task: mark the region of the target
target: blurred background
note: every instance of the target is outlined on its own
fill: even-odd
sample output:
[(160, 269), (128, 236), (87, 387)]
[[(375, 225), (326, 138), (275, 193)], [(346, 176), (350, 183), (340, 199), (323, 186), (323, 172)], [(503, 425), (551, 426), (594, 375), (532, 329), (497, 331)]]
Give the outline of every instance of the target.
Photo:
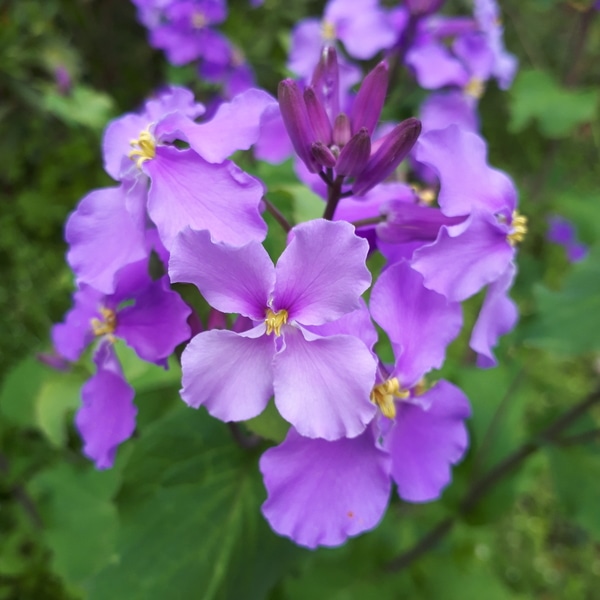
[[(600, 20), (588, 2), (549, 0), (501, 0), (506, 47), (519, 58), (520, 69), (512, 88), (505, 93), (491, 84), (480, 103), (483, 133), (489, 144), (491, 164), (508, 172), (515, 180), (530, 228), (519, 254), (519, 275), (512, 295), (521, 309), (521, 323), (501, 344), (499, 366), (490, 372), (474, 369), (465, 336), (453, 344), (444, 373), (462, 386), (473, 403), (472, 450), (440, 502), (422, 507), (394, 501), (380, 528), (337, 549), (306, 552), (289, 546), (280, 554), (265, 552), (262, 566), (246, 565), (242, 545), (219, 562), (197, 550), (207, 532), (199, 526), (187, 536), (174, 536), (171, 525), (184, 510), (177, 503), (161, 516), (145, 505), (146, 527), (127, 516), (136, 493), (132, 478), (122, 486), (120, 465), (109, 473), (96, 473), (79, 454), (79, 440), (71, 422), (81, 389), (77, 374), (57, 375), (36, 360), (37, 353), (49, 351), (49, 329), (69, 308), (73, 283), (64, 255), (63, 227), (68, 214), (89, 190), (112, 184), (102, 167), (100, 146), (103, 129), (112, 117), (137, 109), (150, 92), (165, 82), (189, 85), (203, 102), (215, 91), (199, 80), (193, 67), (173, 67), (149, 43), (128, 0), (0, 0), (0, 380), (0, 600), (30, 600), (93, 598), (329, 598), (334, 600), (413, 597), (434, 598), (529, 598), (571, 600), (600, 598), (600, 411), (592, 408), (559, 441), (540, 443), (537, 433), (599, 386), (600, 373)], [(257, 10), (244, 0), (231, 0), (223, 31), (244, 50), (261, 86), (274, 94), (278, 81), (287, 75), (285, 66), (290, 29), (299, 18), (322, 15), (323, 2), (299, 0), (268, 0)], [(531, 440), (535, 443), (523, 461), (464, 507), (474, 481)], [(563, 246), (548, 239), (550, 224), (557, 216), (570, 221), (587, 250), (586, 258), (574, 262)], [(166, 411), (149, 372), (135, 373), (138, 390), (148, 405), (139, 422), (142, 429)], [(406, 568), (388, 564), (450, 517), (453, 528)], [(394, 111), (404, 117), (414, 114), (421, 98), (404, 92), (402, 85), (392, 91)], [(160, 586), (143, 581), (149, 569), (161, 570), (165, 555), (182, 568), (171, 568)], [(234, 547), (244, 542), (224, 532), (214, 547)], [(469, 10), (470, 3), (448, 0), (447, 11)], [(482, 298), (469, 300), (466, 316), (473, 319)], [(176, 403), (176, 375), (164, 384)], [(196, 579), (209, 577), (211, 586), (199, 588)], [(259, 520), (259, 501), (248, 510)], [(124, 572), (115, 576), (117, 556)], [(190, 500), (189, 511), (204, 509)], [(146, 534), (157, 542), (146, 546)]]

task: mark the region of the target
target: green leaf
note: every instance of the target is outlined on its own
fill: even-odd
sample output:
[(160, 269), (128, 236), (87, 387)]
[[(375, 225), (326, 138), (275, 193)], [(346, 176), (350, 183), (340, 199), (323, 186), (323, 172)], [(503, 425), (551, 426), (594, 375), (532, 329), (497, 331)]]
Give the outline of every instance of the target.
[(50, 443), (58, 447), (64, 446), (66, 439), (66, 422), (65, 417), (70, 414), (80, 406), (81, 400), (81, 389), (84, 383), (83, 378), (74, 374), (56, 373), (49, 376), (42, 384), (37, 395), (35, 406), (35, 422), (45, 435)]
[(24, 427), (32, 425), (34, 421), (36, 396), (44, 378), (48, 372), (47, 367), (43, 366), (35, 357), (30, 356), (19, 363), (9, 372), (3, 382), (0, 394), (0, 412), (2, 416), (13, 423)]
[(93, 469), (91, 465), (81, 468), (64, 463), (39, 473), (28, 486), (33, 497), (37, 499), (44, 524), (43, 538), (52, 551), (53, 570), (69, 584), (77, 588), (89, 577), (108, 563), (113, 554), (117, 528), (117, 515), (115, 506), (111, 500), (119, 480), (119, 469), (100, 472)]
[(272, 441), (278, 443), (282, 442), (285, 438), (289, 429), (290, 425), (282, 418), (273, 401), (271, 401), (263, 412), (256, 417), (245, 422), (249, 430), (258, 435)]
[(259, 511), (264, 494), (256, 463), (256, 456), (245, 452), (234, 444), (225, 425), (212, 419), (204, 412), (182, 407), (148, 430), (137, 443), (125, 471), (125, 484), (120, 496), (122, 530), (119, 538), (115, 563), (97, 575), (91, 583), (91, 600), (101, 600), (119, 597), (148, 600), (169, 598), (236, 599), (254, 600), (263, 598), (299, 551), (294, 545), (272, 533)]
[(288, 191), (293, 195), (294, 201), (294, 218), (297, 223), (303, 222), (322, 217), (325, 207), (325, 203), (323, 199), (317, 195), (304, 185), (300, 184), (286, 186)]
[(98, 130), (102, 129), (113, 115), (114, 105), (112, 98), (104, 93), (86, 86), (77, 85), (69, 95), (62, 95), (50, 89), (43, 97), (43, 103), (45, 110), (59, 118), (68, 124), (82, 125), (91, 129)]
[(598, 496), (597, 483), (600, 479), (600, 450), (596, 444), (592, 446), (552, 447), (545, 448), (549, 458), (555, 489), (566, 515), (573, 520), (593, 536), (596, 541), (600, 541), (600, 512), (598, 508)]
[(523, 331), (524, 341), (530, 344), (561, 355), (572, 356), (600, 349), (600, 338), (597, 334), (600, 330), (600, 245), (592, 248), (587, 258), (574, 266), (572, 271), (566, 279), (563, 289), (557, 293), (539, 286), (535, 291), (539, 312), (532, 322)]
[(593, 120), (596, 106), (598, 101), (598, 90), (568, 90), (559, 86), (548, 73), (538, 70), (522, 70), (517, 77), (511, 92), (512, 100), (510, 130), (516, 132), (523, 130), (532, 120), (536, 120), (542, 134), (550, 138), (560, 138), (568, 136), (577, 126)]

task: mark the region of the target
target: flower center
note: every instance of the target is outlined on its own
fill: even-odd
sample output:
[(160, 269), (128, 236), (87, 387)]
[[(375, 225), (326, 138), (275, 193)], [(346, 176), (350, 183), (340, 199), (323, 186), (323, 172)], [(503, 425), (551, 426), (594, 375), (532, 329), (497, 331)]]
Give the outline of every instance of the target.
[(131, 139), (130, 144), (133, 148), (128, 155), (130, 159), (135, 161), (137, 167), (140, 169), (143, 163), (154, 158), (155, 154), (156, 142), (152, 134), (146, 129), (141, 132), (138, 139), (132, 140)]
[(521, 215), (516, 211), (514, 211), (512, 217), (512, 232), (507, 235), (507, 239), (512, 246), (514, 246), (518, 243), (522, 242), (528, 230), (527, 225), (527, 216)]
[(116, 328), (117, 324), (116, 312), (113, 310), (102, 306), (99, 311), (102, 316), (102, 319), (94, 318), (91, 319), (91, 325), (93, 333), (97, 337), (104, 335), (107, 335), (112, 342), (114, 338), (113, 334)]
[(274, 332), (276, 336), (281, 336), (281, 327), (287, 323), (288, 316), (288, 312), (284, 309), (279, 310), (277, 313), (273, 312), (269, 307), (266, 311), (266, 317), (265, 321), (266, 325), (266, 330), (267, 336)]
[(466, 85), (464, 88), (464, 92), (478, 101), (482, 97), (485, 90), (485, 85), (484, 81), (474, 76)]
[(335, 25), (331, 21), (323, 20), (321, 25), (321, 29), (322, 37), (323, 41), (327, 41), (331, 42), (336, 40), (336, 34)]
[(406, 399), (410, 395), (409, 391), (401, 390), (398, 378), (391, 378), (382, 383), (375, 386), (372, 391), (370, 397), (372, 402), (380, 408), (384, 416), (391, 419), (395, 418), (396, 412), (395, 399)]
[(194, 12), (191, 18), (192, 27), (196, 29), (200, 29), (204, 28), (207, 24), (207, 20), (204, 14), (198, 11), (199, 12)]

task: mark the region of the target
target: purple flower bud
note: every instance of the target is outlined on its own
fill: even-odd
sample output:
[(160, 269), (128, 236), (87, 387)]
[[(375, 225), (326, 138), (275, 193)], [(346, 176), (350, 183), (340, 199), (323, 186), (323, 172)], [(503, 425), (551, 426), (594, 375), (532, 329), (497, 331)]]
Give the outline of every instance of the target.
[(352, 131), (356, 132), (363, 127), (367, 128), (369, 135), (372, 134), (378, 121), (386, 96), (388, 84), (388, 67), (385, 62), (381, 62), (365, 77), (353, 105), (351, 115)]
[(412, 15), (415, 16), (422, 17), (430, 15), (439, 10), (446, 0), (406, 0), (406, 5)]
[(322, 142), (328, 146), (332, 140), (332, 128), (330, 120), (320, 100), (311, 85), (304, 90), (304, 99), (306, 106), (308, 117), (316, 137), (317, 141)]
[(311, 151), (312, 155), (317, 162), (321, 165), (327, 168), (333, 168), (336, 164), (336, 157), (326, 145), (321, 142), (314, 142), (311, 147)]
[(349, 142), (352, 135), (350, 122), (348, 118), (344, 113), (341, 113), (336, 116), (334, 124), (332, 138), (333, 136), (333, 143), (341, 148)]
[(338, 159), (336, 169), (336, 174), (352, 177), (356, 177), (365, 167), (368, 162), (371, 151), (371, 141), (367, 128), (363, 126), (350, 140), (344, 147), (341, 152)]
[(321, 101), (331, 121), (339, 114), (339, 69), (336, 50), (331, 46), (327, 46), (322, 49), (321, 57), (314, 71), (311, 86)]
[(314, 159), (311, 153), (311, 145), (314, 140), (314, 136), (312, 131), (303, 97), (295, 81), (287, 79), (280, 82), (278, 88), (278, 100), (283, 120), (287, 131), (297, 154), (306, 165), (310, 172), (319, 172), (320, 168)]
[(362, 195), (389, 176), (412, 149), (421, 131), (421, 122), (415, 118), (409, 118), (399, 124), (385, 137), (377, 150), (371, 157), (365, 168), (356, 179), (352, 189), (355, 195)]

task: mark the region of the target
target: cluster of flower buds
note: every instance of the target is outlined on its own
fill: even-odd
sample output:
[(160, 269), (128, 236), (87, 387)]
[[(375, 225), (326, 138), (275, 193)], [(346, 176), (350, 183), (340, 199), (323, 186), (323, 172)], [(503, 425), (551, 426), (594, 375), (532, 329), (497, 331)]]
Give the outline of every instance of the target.
[[(517, 321), (516, 307), (508, 295), (515, 273), (514, 255), (526, 232), (526, 219), (517, 212), (517, 192), (509, 176), (488, 166), (486, 142), (471, 129), (439, 122), (422, 133), (420, 121), (410, 117), (377, 136), (389, 78), (387, 62), (381, 62), (366, 76), (355, 97), (341, 91), (341, 67), (332, 44), (321, 49), (309, 86), (288, 79), (279, 84), (279, 103), (262, 90), (250, 89), (221, 105), (211, 120), (198, 122), (204, 110), (187, 90), (170, 87), (139, 111), (110, 123), (104, 138), (105, 167), (119, 185), (86, 195), (67, 223), (68, 258), (78, 284), (74, 308), (52, 333), (57, 351), (68, 360), (77, 360), (87, 345), (97, 339), (94, 361), (98, 370), (83, 388), (83, 405), (76, 418), (86, 453), (100, 469), (112, 466), (117, 446), (131, 435), (136, 424), (132, 388), (126, 383), (112, 346), (123, 338), (142, 359), (164, 366), (177, 345), (187, 343), (181, 357), (183, 402), (226, 422), (242, 422), (260, 415), (271, 400), (290, 428), (284, 442), (265, 451), (259, 463), (268, 495), (262, 511), (274, 530), (305, 546), (334, 545), (375, 526), (384, 514), (393, 484), (404, 501), (425, 502), (439, 497), (469, 445), (465, 423), (471, 408), (463, 392), (449, 381), (428, 382), (428, 373), (443, 366), (447, 347), (463, 329), (461, 302), (488, 287), (470, 342), (481, 367), (495, 364), (494, 345)], [(324, 197), (323, 217), (291, 225), (264, 196), (265, 185), (227, 159), (232, 153), (259, 144), (263, 154), (278, 154), (281, 137), (273, 134), (280, 122), (306, 171), (299, 174)], [(220, 323), (203, 329), (199, 318), (168, 285), (177, 282), (194, 284)], [(286, 248), (274, 263), (263, 244), (268, 229), (261, 213), (266, 208), (275, 213), (288, 234)], [(427, 21), (441, 2), (408, 2), (414, 26)], [(383, 271), (370, 273), (367, 257), (380, 251), (386, 261)], [(398, 166), (410, 154), (410, 185), (394, 176)], [(162, 263), (162, 272), (154, 279), (148, 274), (151, 255)], [(374, 1), (375, 20), (380, 23), (381, 10)], [(380, 341), (392, 351), (382, 358)], [(368, 304), (362, 297), (371, 286)]]

